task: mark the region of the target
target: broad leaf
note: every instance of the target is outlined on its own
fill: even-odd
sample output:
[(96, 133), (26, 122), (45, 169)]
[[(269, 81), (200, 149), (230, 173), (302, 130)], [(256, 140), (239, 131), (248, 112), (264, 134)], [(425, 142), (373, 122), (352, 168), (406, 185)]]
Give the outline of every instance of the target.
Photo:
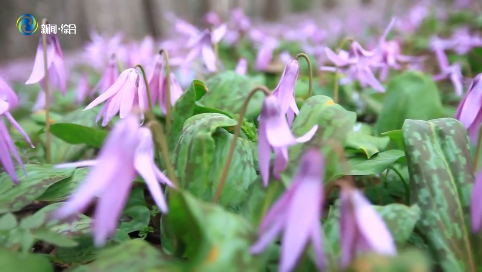
[[(230, 114), (239, 114), (242, 104), (249, 94), (250, 90), (254, 88), (256, 84), (249, 78), (232, 71), (226, 71), (218, 74), (206, 81), (206, 86), (208, 89), (207, 93), (199, 100), (199, 105), (224, 111)], [(264, 94), (260, 92), (253, 96), (249, 104), (246, 115), (246, 120), (254, 119), (260, 112)]]
[(16, 271), (27, 272), (31, 271), (40, 272), (53, 272), (54, 270), (50, 262), (49, 261), (48, 257), (38, 254), (26, 253), (12, 252), (5, 249), (0, 249), (0, 260), (2, 271)]
[(74, 190), (78, 188), (81, 183), (83, 182), (87, 175), (90, 171), (90, 168), (79, 168), (74, 170), (74, 172), (72, 176), (57, 183), (48, 188), (46, 192), (37, 199), (41, 201), (46, 201), (53, 202), (65, 200)]
[(417, 227), (426, 238), (435, 255), (436, 259), (445, 271), (475, 271), (475, 262), (480, 262), (481, 258), (476, 258), (471, 248), (470, 241), (470, 234), (464, 218), (464, 211), (468, 209), (472, 182), (474, 181), (473, 167), (469, 152), (466, 131), (463, 125), (455, 119), (447, 118), (428, 121), (406, 120), (403, 129), (403, 134), (405, 149), (411, 181), (410, 183), (412, 203), (416, 204), (422, 209), (421, 219)]
[[(233, 138), (233, 135), (223, 129), (235, 126), (237, 122), (222, 114), (210, 113), (206, 113), (193, 116), (186, 121), (184, 128), (176, 149), (174, 162), (182, 187), (187, 189), (193, 194), (207, 201), (211, 201), (215, 191), (224, 166), (226, 161), (227, 154)], [(237, 144), (220, 201), (221, 204), (231, 206), (234, 210), (247, 196), (247, 188), (252, 183), (256, 176), (256, 170), (255, 166), (256, 158), (256, 153), (254, 144), (246, 139), (239, 138)]]
[(368, 159), (375, 154), (383, 150), (387, 145), (390, 139), (387, 137), (377, 137), (361, 133), (353, 132), (349, 132), (345, 145), (346, 148), (353, 149), (360, 152), (364, 153)]
[(9, 176), (5, 173), (0, 174), (0, 213), (14, 212), (18, 211), (38, 198), (52, 185), (62, 180), (69, 178), (73, 174), (73, 169), (55, 169), (50, 165), (37, 165), (29, 164), (24, 166), (27, 172), (27, 176), (18, 168), (16, 172), (19, 179), (19, 185), (13, 184)]
[(108, 131), (90, 127), (80, 125), (71, 123), (55, 123), (51, 125), (50, 130), (52, 134), (70, 144), (76, 145), (77, 144), (85, 144), (95, 148), (100, 148), (102, 145), (108, 133)]
[(376, 129), (378, 133), (401, 129), (405, 119), (412, 119), (429, 120), (435, 118), (443, 117), (443, 109), (439, 91), (436, 86), (430, 75), (426, 75), (416, 71), (409, 71), (396, 76), (391, 79), (388, 84), (382, 110), (377, 120)]

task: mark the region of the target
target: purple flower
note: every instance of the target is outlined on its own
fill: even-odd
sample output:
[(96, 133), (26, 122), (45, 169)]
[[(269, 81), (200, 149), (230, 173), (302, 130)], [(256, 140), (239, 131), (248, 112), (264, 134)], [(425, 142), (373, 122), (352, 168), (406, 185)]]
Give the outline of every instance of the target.
[(241, 32), (247, 32), (251, 27), (251, 23), (249, 19), (245, 14), (242, 8), (236, 8), (231, 11), (231, 15), (232, 23), (234, 28)]
[[(107, 102), (102, 109), (96, 119), (97, 123), (103, 115), (103, 118), (102, 126), (106, 126), (118, 112), (121, 119), (127, 117), (131, 112), (134, 107), (139, 107), (141, 111), (143, 111), (148, 108), (147, 103), (147, 96), (145, 84), (141, 76), (135, 68), (129, 68), (122, 72), (112, 86), (90, 103), (84, 110), (88, 110), (96, 106), (105, 101)], [(142, 120), (144, 117), (143, 113), (141, 113)]]
[(116, 59), (115, 55), (112, 55), (112, 56), (105, 70), (96, 86), (92, 89), (91, 93), (93, 94), (97, 92), (100, 94), (104, 93), (107, 90), (113, 85), (115, 81), (119, 74), (118, 73)]
[(478, 74), (474, 79), (469, 88), (465, 96), (460, 103), (455, 117), (457, 119), (467, 128), (470, 136), (471, 141), (476, 144), (478, 132), (482, 122), (482, 74)]
[(286, 168), (288, 160), (288, 146), (309, 141), (314, 135), (318, 127), (318, 125), (313, 126), (306, 134), (298, 138), (295, 138), (292, 133), (284, 115), (281, 111), (278, 104), (278, 99), (272, 95), (265, 98), (259, 118), (258, 138), (259, 166), (264, 186), (268, 186), (269, 174), (271, 149), (273, 149), (275, 156), (275, 165), (273, 170), (273, 174), (276, 178), (280, 179), (280, 173)]
[(446, 67), (440, 68), (442, 69), (441, 73), (433, 76), (433, 81), (438, 81), (443, 80), (449, 78), (454, 86), (455, 92), (460, 97), (463, 93), (463, 80), (462, 69), (460, 65), (461, 64), (455, 63), (454, 64)]
[[(183, 92), (183, 91), (174, 73), (170, 73), (170, 95), (171, 105), (174, 106), (178, 99), (182, 96)], [(161, 109), (164, 114), (166, 114), (167, 110), (167, 85), (168, 77), (164, 77), (162, 88), (162, 89), (159, 95), (159, 104)]]
[(479, 172), (476, 178), (472, 193), (471, 203), (470, 208), (471, 206), (471, 211), (472, 231), (475, 233), (479, 231), (481, 229), (482, 225), (482, 172)]
[(0, 115), (9, 110), (17, 106), (18, 104), (18, 100), (17, 96), (7, 83), (4, 81), (2, 77), (0, 77)]
[(79, 81), (77, 87), (77, 95), (76, 100), (78, 104), (82, 104), (85, 100), (88, 95), (89, 97), (90, 89), (88, 78), (88, 74), (84, 73), (80, 76)]
[[(59, 88), (64, 96), (66, 92), (66, 87), (67, 79), (63, 56), (58, 38), (55, 34), (48, 34), (46, 38), (47, 38), (47, 65), (48, 69), (49, 81), (50, 86)], [(43, 87), (43, 80), (45, 76), (42, 36), (41, 35), (39, 42), (36, 56), (32, 72), (29, 78), (26, 82), (27, 85), (37, 83), (41, 81)]]
[(241, 75), (246, 75), (247, 71), (247, 60), (244, 58), (240, 58), (237, 65), (235, 69), (235, 72)]
[(211, 11), (207, 13), (204, 18), (207, 23), (214, 26), (219, 26), (221, 24), (221, 20), (218, 14), (214, 11)]
[(260, 236), (258, 240), (251, 248), (251, 253), (256, 254), (260, 253), (283, 231), (279, 271), (293, 271), (299, 258), (303, 253), (308, 243), (310, 242), (315, 252), (316, 258), (315, 262), (320, 270), (324, 270), (325, 265), (323, 248), (321, 234), (321, 217), (324, 198), (323, 182), (324, 174), (324, 159), (318, 150), (309, 150), (303, 155), (298, 172), (294, 178), (292, 184), (274, 204), (264, 218), (259, 228)]
[[(172, 187), (172, 184), (157, 167), (154, 162), (154, 149), (150, 130), (146, 128), (140, 128), (137, 118), (131, 114), (117, 123), (108, 136), (105, 143), (100, 152), (96, 161), (77, 162), (74, 166), (94, 166), (82, 184), (70, 197), (68, 201), (53, 214), (54, 218), (64, 219), (84, 211), (93, 200), (98, 197), (94, 218), (93, 229), (94, 242), (96, 246), (101, 246), (105, 243), (106, 239), (115, 233), (119, 219), (129, 195), (132, 184), (137, 172), (143, 177), (155, 202), (163, 213), (167, 213), (168, 210), (159, 181)], [(58, 165), (58, 167), (72, 167), (72, 164)]]
[(392, 237), (383, 220), (370, 203), (363, 195), (360, 191), (347, 187), (343, 187), (340, 196), (341, 203), (340, 210), (340, 227), (341, 247), (342, 251), (341, 256), (341, 264), (342, 268), (347, 268), (356, 257), (357, 253), (362, 252), (371, 252), (384, 255), (396, 255), (397, 251)]
[(107, 38), (102, 36), (95, 32), (91, 32), (90, 35), (92, 41), (86, 45), (85, 50), (86, 57), (91, 65), (100, 70), (105, 68), (105, 65), (109, 63), (113, 54), (117, 54), (120, 47), (121, 43), (123, 37), (121, 33), (118, 33), (111, 38)]
[(196, 39), (192, 39), (188, 44), (190, 50), (184, 62), (183, 66), (187, 66), (191, 64), (199, 55), (202, 55), (207, 69), (211, 72), (217, 71), (215, 54), (213, 48), (213, 43), (219, 43), (226, 33), (228, 27), (224, 24), (217, 28), (212, 31), (206, 30), (199, 35), (198, 35)]
[(278, 85), (275, 89), (272, 94), (277, 98), (280, 110), (283, 115), (287, 113), (288, 120), (288, 124), (291, 126), (294, 120), (294, 115), (299, 113), (295, 98), (295, 87), (297, 78), (299, 74), (299, 63), (297, 59), (292, 59), (286, 66), (280, 80)]
[[(363, 87), (370, 86), (374, 89), (380, 92), (384, 92), (386, 90), (375, 77), (372, 71), (372, 68), (377, 68), (384, 67), (374, 57), (377, 52), (375, 51), (368, 51), (362, 48), (360, 44), (356, 42), (352, 42), (349, 52), (347, 52), (342, 50), (337, 54), (327, 47), (325, 48), (325, 52), (330, 61), (339, 67), (346, 67), (348, 68), (339, 70), (347, 75), (349, 80), (358, 80)], [(335, 67), (328, 67), (324, 66), (320, 68), (323, 71), (329, 71), (333, 72), (336, 71)]]
[(278, 44), (278, 41), (274, 38), (270, 38), (272, 37), (265, 36), (265, 40), (262, 43), (257, 55), (255, 66), (257, 70), (263, 71), (268, 69), (269, 65), (271, 62), (273, 58), (273, 54)]
[(464, 28), (459, 29), (453, 33), (451, 40), (453, 42), (451, 48), (451, 49), (455, 51), (456, 54), (460, 55), (464, 55), (471, 51), (474, 47), (482, 47), (482, 37), (481, 37), (477, 35), (471, 35), (468, 28), (464, 26)]
[(149, 36), (146, 36), (140, 44), (132, 44), (129, 51), (129, 58), (127, 64), (130, 66), (136, 66), (134, 65), (140, 64), (144, 66), (149, 65), (156, 45), (153, 38)]

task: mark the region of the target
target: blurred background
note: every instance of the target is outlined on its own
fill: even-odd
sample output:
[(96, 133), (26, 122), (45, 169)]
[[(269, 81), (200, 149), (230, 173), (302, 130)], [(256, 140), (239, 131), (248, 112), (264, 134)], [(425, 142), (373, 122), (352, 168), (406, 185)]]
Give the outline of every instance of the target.
[(110, 35), (121, 32), (129, 39), (138, 40), (147, 35), (157, 38), (164, 38), (176, 34), (166, 18), (168, 14), (174, 14), (200, 27), (207, 26), (203, 16), (210, 11), (216, 11), (222, 19), (227, 19), (231, 10), (236, 7), (242, 7), (246, 14), (254, 21), (262, 21), (275, 22), (285, 20), (291, 20), (296, 21), (297, 17), (309, 15), (314, 17), (321, 25), (326, 24), (335, 19), (350, 20), (354, 16), (366, 21), (378, 20), (382, 17), (395, 13), (400, 14), (410, 6), (421, 1), (407, 0), (251, 0), (67, 0), (43, 0), (39, 1), (25, 0), (1, 0), (0, 17), (0, 66), (14, 59), (23, 58), (29, 58), (35, 55), (40, 29), (34, 35), (28, 36), (21, 35), (15, 25), (17, 18), (23, 14), (31, 14), (40, 22), (44, 18), (48, 18), (50, 23), (59, 25), (64, 24), (75, 24), (77, 28), (77, 35), (58, 35), (64, 52), (80, 49), (90, 38), (90, 31), (94, 30), (101, 34)]

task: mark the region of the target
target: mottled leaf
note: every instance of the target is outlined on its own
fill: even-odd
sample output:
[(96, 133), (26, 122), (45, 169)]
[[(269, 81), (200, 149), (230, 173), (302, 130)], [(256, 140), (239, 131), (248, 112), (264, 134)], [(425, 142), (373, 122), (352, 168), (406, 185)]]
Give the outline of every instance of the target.
[(73, 172), (73, 169), (55, 169), (50, 165), (25, 165), (27, 176), (25, 176), (21, 170), (17, 169), (17, 175), (19, 178), (19, 184), (17, 185), (13, 184), (9, 176), (5, 173), (0, 174), (0, 213), (4, 213), (18, 211), (38, 198), (52, 185), (71, 176)]
[(430, 76), (417, 71), (408, 71), (396, 76), (391, 79), (388, 84), (382, 110), (377, 120), (376, 129), (378, 133), (401, 129), (405, 119), (412, 119), (429, 120), (435, 118), (443, 117), (443, 108), (439, 92), (436, 85)]
[(368, 254), (355, 260), (352, 265), (347, 271), (354, 272), (371, 272), (388, 271), (411, 272), (429, 272), (433, 271), (431, 265), (430, 260), (423, 251), (415, 250), (411, 250), (400, 253), (397, 257)]
[[(191, 193), (204, 200), (208, 201), (212, 200), (215, 191), (225, 163), (229, 147), (232, 141), (233, 135), (223, 129), (235, 126), (237, 122), (222, 114), (210, 113), (206, 113), (193, 116), (186, 121), (184, 128), (176, 149), (174, 163), (183, 188), (188, 189)], [(221, 196), (220, 203), (229, 206), (234, 209), (247, 197), (247, 189), (256, 176), (255, 162), (257, 153), (253, 143), (243, 138), (239, 138), (236, 147), (225, 184)]]
[(48, 188), (46, 192), (37, 199), (43, 201), (53, 202), (65, 200), (84, 180), (87, 175), (90, 171), (90, 168), (79, 168), (74, 171), (72, 176), (57, 183)]
[(92, 237), (88, 236), (84, 236), (76, 239), (78, 243), (77, 247), (65, 248), (61, 247), (57, 249), (56, 255), (55, 262), (66, 264), (73, 264), (71, 263), (84, 264), (93, 261), (96, 257), (98, 253), (99, 249), (94, 246)]
[(419, 206), (422, 212), (421, 219), (417, 225), (418, 228), (426, 238), (435, 255), (434, 257), (445, 271), (475, 271), (475, 262), (481, 262), (480, 258), (476, 258), (471, 250), (469, 230), (464, 219), (464, 210), (468, 210), (471, 188), (471, 184), (474, 180), (473, 167), (469, 151), (466, 131), (463, 125), (455, 119), (445, 118), (430, 121), (406, 120), (403, 129), (403, 136), (410, 177), (411, 201)]
[[(290, 147), (289, 152), (289, 157), (290, 163), (287, 169), (282, 176), (284, 182), (289, 183), (298, 166), (298, 162), (305, 150), (321, 144), (327, 139), (338, 142), (341, 147), (343, 147), (348, 134), (352, 130), (356, 120), (356, 113), (345, 110), (341, 105), (337, 104), (329, 97), (320, 95), (311, 97), (305, 101), (300, 111), (293, 124), (292, 129), (293, 134), (298, 137), (305, 134), (316, 124), (319, 126), (315, 136), (308, 142)], [(327, 159), (326, 176), (331, 177), (337, 170), (340, 164), (337, 156), (333, 153), (331, 155), (324, 153)], [(333, 149), (327, 144), (321, 148), (325, 151)]]
[(79, 244), (75, 241), (71, 239), (52, 231), (45, 229), (38, 229), (40, 230), (35, 230), (34, 229), (33, 234), (36, 239), (41, 240), (50, 244), (61, 247), (74, 247), (78, 245)]
[[(232, 114), (239, 114), (242, 104), (247, 97), (251, 89), (255, 87), (256, 84), (249, 78), (232, 71), (225, 71), (214, 76), (205, 82), (208, 89), (207, 93), (199, 100), (199, 105), (223, 111)], [(261, 106), (263, 99), (263, 93), (258, 93), (254, 95), (249, 104), (246, 115), (246, 119), (254, 119), (260, 112)]]
[(86, 234), (90, 234), (90, 230), (92, 222), (90, 218), (82, 214), (77, 215), (61, 221), (49, 217), (50, 213), (59, 208), (64, 203), (56, 203), (47, 206), (38, 211), (33, 216), (34, 219), (43, 222), (45, 222), (45, 226), (51, 228), (49, 229), (53, 231), (71, 237), (76, 237), (81, 236)]
[(200, 271), (230, 271), (234, 267), (240, 271), (259, 271), (263, 269), (269, 256), (267, 254), (253, 255), (249, 253), (249, 248), (256, 238), (256, 229), (246, 220), (238, 215), (228, 212), (220, 206), (208, 203), (203, 203), (187, 192), (181, 192), (170, 195), (169, 206), (170, 212), (167, 216), (167, 222), (172, 233), (177, 239), (184, 256), (188, 258), (190, 267)]
[(103, 142), (107, 135), (108, 131), (100, 129), (89, 127), (71, 123), (55, 123), (51, 125), (50, 130), (52, 134), (66, 142), (73, 145), (80, 144), (85, 144), (95, 148), (99, 148), (102, 146)]
[(119, 272), (146, 271), (180, 271), (172, 267), (168, 267), (166, 256), (143, 240), (138, 239), (134, 239), (100, 251), (95, 261), (87, 265), (79, 266), (72, 270), (72, 272), (88, 272), (92, 271)]
[(390, 140), (388, 137), (377, 137), (361, 133), (353, 132), (349, 132), (345, 145), (345, 148), (353, 149), (361, 152), (366, 155), (368, 159), (375, 154), (381, 151), (385, 148)]

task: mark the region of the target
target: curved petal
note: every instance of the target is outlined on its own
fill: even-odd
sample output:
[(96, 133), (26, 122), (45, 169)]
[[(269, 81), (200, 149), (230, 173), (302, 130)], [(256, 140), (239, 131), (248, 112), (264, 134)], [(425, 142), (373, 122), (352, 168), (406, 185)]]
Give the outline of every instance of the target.
[(58, 84), (62, 94), (65, 96), (66, 92), (67, 80), (66, 72), (63, 58), (60, 56), (56, 54), (53, 59), (53, 65), (55, 68)]
[(117, 94), (121, 89), (126, 82), (128, 77), (128, 74), (133, 70), (127, 69), (119, 75), (119, 76), (112, 86), (109, 87), (105, 92), (100, 95), (85, 108), (84, 111), (92, 108), (96, 106)]
[(264, 251), (264, 250), (276, 237), (282, 230), (283, 228), (283, 223), (281, 220), (277, 220), (279, 221), (274, 222), (272, 226), (265, 232), (261, 234), (256, 243), (251, 246), (250, 249), (250, 253), (253, 254), (258, 254)]
[(472, 231), (475, 233), (479, 231), (481, 229), (482, 225), (482, 174), (478, 173), (472, 192), (471, 205), (470, 204), (471, 211)]
[(258, 145), (259, 163), (259, 167), (262, 180), (263, 184), (265, 187), (268, 185), (270, 174), (270, 167), (271, 147), (268, 140), (266, 133), (266, 126), (265, 121), (260, 120), (258, 130)]
[(203, 45), (202, 48), (202, 55), (206, 66), (208, 70), (208, 71), (213, 72), (217, 71), (216, 62), (216, 58), (213, 49), (210, 44), (208, 45)]
[(15, 128), (16, 130), (20, 132), (20, 133), (30, 145), (33, 149), (34, 147), (34, 146), (31, 141), (28, 135), (23, 129), (17, 122), (9, 112), (4, 113), (4, 115)]
[(331, 48), (325, 47), (324, 51), (330, 61), (336, 65), (336, 66), (341, 67), (345, 66), (352, 63), (348, 60), (350, 59), (343, 58), (341, 57), (330, 49)]
[[(26, 82), (27, 85), (37, 83), (44, 78), (45, 74), (44, 69), (44, 64), (43, 49), (42, 36), (40, 36), (39, 43), (34, 63), (32, 72), (29, 78)], [(47, 66), (49, 69), (53, 62), (55, 54), (55, 45), (51, 39), (47, 38)]]
[(314, 125), (309, 131), (302, 136), (298, 137), (296, 140), (297, 143), (303, 143), (308, 141), (312, 139), (312, 138), (316, 132), (318, 128), (318, 125)]

